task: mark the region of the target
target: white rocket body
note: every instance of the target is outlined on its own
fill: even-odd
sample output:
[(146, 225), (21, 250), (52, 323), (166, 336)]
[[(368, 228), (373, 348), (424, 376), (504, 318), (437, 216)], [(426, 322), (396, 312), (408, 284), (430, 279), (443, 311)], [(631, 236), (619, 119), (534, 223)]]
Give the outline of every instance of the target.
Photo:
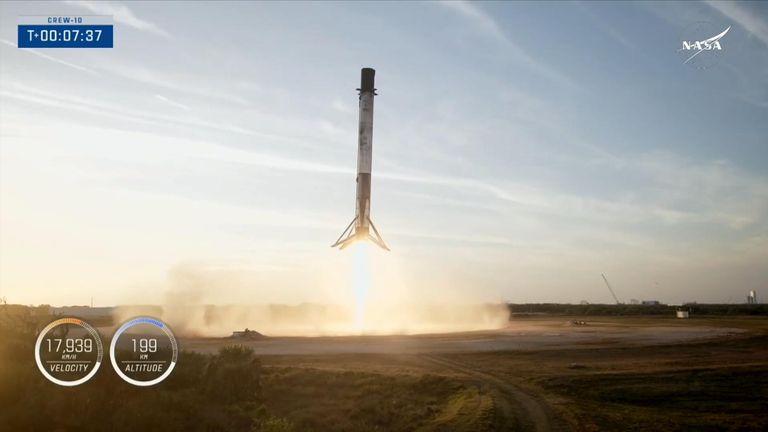
[(373, 112), (375, 91), (374, 84), (375, 70), (365, 67), (361, 72), (361, 83), (359, 101), (358, 159), (357, 163), (356, 196), (355, 217), (332, 247), (339, 246), (342, 250), (357, 240), (370, 240), (385, 250), (389, 249), (374, 226), (370, 216), (372, 157)]

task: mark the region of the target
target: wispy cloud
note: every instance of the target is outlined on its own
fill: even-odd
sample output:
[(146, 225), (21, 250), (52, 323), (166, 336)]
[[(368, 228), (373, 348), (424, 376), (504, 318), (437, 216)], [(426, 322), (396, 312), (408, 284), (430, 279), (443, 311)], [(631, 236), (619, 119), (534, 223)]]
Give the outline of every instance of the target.
[(353, 108), (348, 104), (340, 98), (335, 97), (331, 104), (331, 108), (343, 114), (350, 114), (354, 112)]
[(339, 126), (333, 122), (324, 119), (317, 122), (319, 129), (325, 133), (330, 136), (343, 136), (347, 131), (347, 130)]
[(470, 243), (503, 246), (514, 246), (515, 244), (510, 239), (500, 236), (466, 235), (458, 235), (446, 233), (432, 233), (423, 231), (393, 230), (386, 234), (393, 236), (411, 237), (421, 239), (426, 239), (437, 240), (445, 242), (453, 242), (461, 244)]
[(191, 108), (188, 106), (179, 102), (174, 101), (162, 95), (156, 93), (155, 98), (156, 99), (168, 105), (179, 109), (185, 111), (191, 111)]
[(635, 158), (629, 163), (629, 167), (645, 175), (651, 185), (654, 202), (672, 212), (685, 215), (680, 221), (719, 223), (733, 229), (740, 229), (756, 224), (768, 224), (768, 178), (762, 174), (746, 172), (727, 160), (696, 161), (667, 151), (654, 151)]
[(740, 68), (728, 63), (721, 63), (720, 66), (729, 71), (732, 75), (735, 88), (731, 95), (742, 102), (753, 105), (760, 108), (768, 108), (768, 83), (757, 86), (747, 73)]
[[(649, 181), (649, 190), (634, 197), (620, 199), (600, 198), (583, 194), (575, 195), (521, 183), (500, 183), (485, 179), (448, 176), (427, 173), (413, 174), (382, 170), (375, 175), (379, 180), (401, 182), (417, 185), (445, 187), (449, 195), (457, 190), (463, 190), (486, 202), (512, 204), (516, 212), (525, 211), (542, 216), (565, 217), (600, 224), (618, 224), (624, 226), (648, 223), (662, 225), (711, 224), (738, 230), (760, 223), (768, 223), (768, 183), (764, 177), (749, 174), (724, 161), (693, 163), (673, 154), (656, 152), (643, 155), (626, 162), (625, 171), (638, 173)], [(354, 174), (350, 167), (325, 164), (293, 157), (228, 149), (223, 152), (217, 151), (210, 156), (217, 160), (251, 164), (282, 170), (327, 174)], [(458, 200), (450, 200), (447, 205), (455, 206)], [(680, 207), (679, 202), (687, 202), (685, 207)], [(493, 208), (503, 212), (504, 206)]]
[(706, 1), (708, 5), (734, 21), (766, 45), (768, 45), (768, 23), (762, 19), (755, 13), (748, 10), (737, 2), (715, 1)]
[[(456, 197), (456, 191), (464, 191), (463, 196), (486, 202), (497, 202), (499, 211), (509, 210), (559, 218), (565, 217), (591, 223), (629, 226), (648, 223), (660, 225), (711, 224), (737, 230), (768, 223), (768, 181), (764, 176), (746, 173), (727, 161), (694, 162), (668, 152), (654, 152), (621, 160), (621, 171), (644, 179), (646, 186), (625, 198), (598, 197), (585, 192), (576, 195), (527, 183), (449, 175), (433, 174), (428, 172), (408, 173), (400, 167), (377, 171), (376, 178), (385, 181), (444, 188), (446, 198)], [(236, 126), (193, 118), (126, 109), (120, 106), (43, 90), (16, 83), (4, 83), (0, 96), (51, 107), (155, 125), (177, 125), (259, 136), (263, 134)], [(252, 165), (279, 170), (334, 175), (354, 175), (352, 166), (333, 164), (287, 154), (247, 151), (212, 144), (210, 150), (196, 155), (207, 160)], [(606, 159), (604, 163), (616, 170), (614, 159)]]
[[(251, 136), (261, 136), (261, 134), (237, 125), (222, 122), (218, 122), (191, 117), (166, 115), (148, 111), (144, 109), (140, 110), (129, 109), (113, 104), (101, 102), (92, 98), (85, 99), (74, 95), (69, 95), (59, 92), (50, 92), (16, 82), (3, 82), (0, 88), (0, 94), (5, 97), (36, 104), (59, 108), (68, 111), (77, 111), (120, 120), (160, 126), (166, 126), (170, 125), (201, 128), (224, 132), (234, 133)], [(270, 138), (270, 134), (264, 136)]]
[[(58, 58), (44, 53), (34, 49), (25, 48), (25, 49), (19, 51), (22, 51), (34, 55), (49, 61), (93, 75), (98, 75), (98, 73), (93, 70)], [(17, 44), (13, 42), (9, 41), (5, 39), (0, 39), (0, 43), (17, 49)]]
[(112, 15), (115, 22), (124, 24), (136, 29), (164, 37), (170, 37), (169, 33), (155, 24), (140, 18), (135, 15), (131, 9), (124, 5), (116, 2), (86, 1), (66, 1), (67, 4), (84, 8), (98, 15)]
[(571, 78), (536, 58), (519, 45), (511, 38), (507, 35), (499, 23), (489, 14), (477, 5), (467, 1), (442, 1), (437, 3), (457, 13), (483, 32), (493, 38), (502, 45), (527, 67), (534, 71), (543, 75), (549, 79), (571, 88), (579, 88)]
[(442, 1), (440, 4), (459, 13), (472, 22), (485, 32), (502, 42), (508, 42), (509, 40), (497, 22), (489, 15), (476, 6), (467, 1)]
[(196, 80), (184, 75), (171, 75), (162, 73), (142, 66), (112, 63), (100, 65), (100, 68), (121, 78), (188, 95), (210, 99), (214, 99), (241, 105), (251, 105), (248, 100), (235, 94), (231, 94), (220, 88), (204, 86), (200, 79)]
[(308, 173), (327, 174), (339, 174), (354, 175), (354, 170), (350, 167), (327, 164), (320, 162), (270, 153), (262, 153), (222, 147), (217, 147), (217, 149), (209, 154), (202, 156), (208, 159), (223, 162), (241, 163), (246, 164), (287, 171), (296, 171)]
[(592, 20), (597, 25), (610, 36), (613, 40), (630, 49), (636, 49), (635, 44), (628, 39), (616, 28), (592, 10), (588, 4), (577, 1), (576, 5), (578, 5), (585, 14), (589, 16)]

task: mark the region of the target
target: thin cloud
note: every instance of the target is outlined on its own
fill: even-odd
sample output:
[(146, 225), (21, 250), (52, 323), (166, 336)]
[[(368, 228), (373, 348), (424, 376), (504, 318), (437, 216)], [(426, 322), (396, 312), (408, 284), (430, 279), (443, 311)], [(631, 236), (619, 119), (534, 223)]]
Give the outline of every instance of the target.
[[(60, 59), (41, 52), (37, 50), (25, 48), (21, 51), (34, 55), (52, 62), (72, 68), (82, 72), (97, 76), (98, 73), (88, 68), (69, 62)], [(0, 43), (2, 43), (13, 48), (17, 48), (17, 44), (13, 42), (9, 41), (5, 39), (0, 39)]]
[(505, 33), (497, 21), (480, 8), (469, 2), (465, 1), (443, 1), (437, 4), (439, 4), (457, 13), (482, 31), (496, 40), (500, 43), (516, 57), (520, 60), (529, 68), (545, 76), (549, 79), (571, 88), (579, 88), (572, 79), (530, 55), (527, 51), (517, 44), (509, 37)]
[(729, 63), (721, 63), (720, 66), (732, 73), (733, 80), (737, 89), (730, 94), (739, 101), (762, 108), (768, 108), (768, 85), (758, 86), (754, 85), (745, 71)]
[(742, 27), (766, 45), (768, 45), (768, 23), (759, 18), (757, 14), (749, 11), (735, 2), (707, 1), (706, 4), (736, 22)]
[(123, 104), (108, 103), (92, 98), (84, 98), (59, 92), (55, 92), (17, 82), (0, 82), (0, 88), (3, 96), (30, 103), (39, 104), (59, 108), (65, 111), (77, 111), (118, 120), (163, 127), (176, 126), (188, 127), (239, 134), (256, 137), (269, 142), (278, 143), (286, 143), (308, 148), (307, 137), (258, 131), (225, 121), (214, 121), (208, 117), (202, 118), (174, 115), (150, 111), (144, 108), (138, 109), (132, 109)]
[(138, 30), (169, 38), (169, 33), (155, 24), (137, 17), (128, 7), (122, 4), (114, 2), (78, 1), (68, 1), (65, 3), (75, 6), (79, 6), (99, 15), (112, 15), (115, 22), (124, 24)]
[(479, 8), (469, 2), (463, 1), (444, 1), (439, 3), (443, 6), (453, 10), (468, 19), (485, 32), (502, 42), (510, 42), (496, 21)]
[(309, 173), (330, 174), (338, 174), (353, 175), (354, 171), (352, 168), (321, 163), (273, 154), (252, 152), (228, 148), (219, 148), (217, 151), (205, 156), (207, 159), (228, 162), (242, 163), (246, 164), (287, 171), (297, 171)]
[(156, 93), (155, 98), (156, 99), (168, 105), (188, 112), (192, 109), (188, 106), (179, 102), (174, 101), (162, 95)]
[(585, 3), (578, 2), (576, 3), (585, 14), (589, 16), (592, 20), (595, 23), (614, 40), (629, 49), (636, 49), (637, 47), (625, 37), (620, 31), (610, 24), (600, 16), (591, 10), (589, 6)]
[(348, 104), (343, 101), (342, 99), (337, 97), (338, 98), (335, 98), (331, 104), (331, 108), (343, 114), (350, 114), (354, 112), (353, 108)]
[[(768, 202), (764, 176), (751, 176), (730, 165), (722, 163), (696, 164), (671, 154), (653, 153), (623, 161), (625, 169), (637, 172), (648, 181), (648, 187), (638, 196), (628, 199), (595, 198), (560, 193), (556, 190), (539, 189), (529, 185), (490, 181), (485, 179), (381, 170), (376, 176), (383, 180), (445, 187), (449, 190), (461, 189), (473, 192), (477, 197), (513, 204), (516, 209), (526, 209), (537, 214), (556, 216), (569, 215), (577, 220), (611, 223), (618, 221), (630, 225), (647, 222), (673, 224), (717, 224), (733, 229), (743, 229), (765, 221), (765, 213), (759, 203)], [(40, 89), (14, 84), (2, 96), (39, 104), (143, 123), (183, 125), (260, 136), (261, 134), (234, 126), (132, 110), (113, 104), (98, 103), (92, 99), (56, 94)], [(353, 175), (352, 167), (326, 164), (313, 160), (283, 155), (236, 150), (218, 150), (202, 155), (209, 159), (244, 163), (290, 171), (299, 171), (337, 175)], [(677, 203), (692, 199), (691, 205), (683, 208)], [(748, 203), (758, 203), (756, 208)]]
[[(515, 204), (516, 211), (525, 208), (538, 214), (559, 217), (566, 215), (574, 219), (579, 219), (600, 223), (614, 223), (619, 220), (628, 225), (651, 222), (669, 224), (695, 224), (708, 223), (739, 230), (765, 222), (768, 199), (768, 189), (765, 177), (753, 175), (738, 169), (729, 163), (716, 161), (698, 164), (692, 164), (672, 154), (649, 153), (628, 163), (628, 169), (639, 173), (648, 179), (651, 195), (629, 200), (616, 200), (561, 193), (555, 190), (538, 189), (524, 184), (499, 184), (479, 179), (425, 175), (411, 175), (383, 172), (377, 176), (382, 179), (466, 189), (503, 202)], [(696, 196), (693, 209), (682, 209), (676, 203)]]
[(246, 106), (251, 105), (249, 101), (237, 95), (227, 93), (218, 88), (206, 87), (198, 82), (193, 82), (183, 76), (171, 76), (163, 74), (145, 67), (132, 65), (124, 65), (112, 63), (107, 63), (100, 65), (101, 69), (118, 77), (140, 83), (146, 84), (183, 94), (203, 98), (214, 99)]
[(407, 231), (391, 230), (386, 234), (393, 236), (409, 237), (423, 239), (435, 240), (460, 243), (460, 244), (469, 243), (504, 246), (515, 246), (516, 244), (506, 237), (496, 236), (468, 235), (461, 235), (438, 233), (433, 233), (421, 231)]
[[(426, 174), (412, 175), (403, 173), (382, 171), (375, 176), (382, 180), (445, 187), (453, 190), (457, 188), (474, 192), (478, 197), (514, 204), (516, 212), (526, 209), (540, 215), (559, 217), (566, 215), (574, 219), (609, 224), (619, 222), (630, 225), (651, 222), (674, 225), (710, 223), (733, 229), (741, 229), (757, 223), (765, 217), (759, 204), (755, 206), (743, 203), (768, 203), (768, 189), (761, 185), (765, 183), (764, 177), (754, 177), (727, 164), (714, 162), (707, 164), (689, 166), (682, 160), (671, 155), (648, 154), (633, 162), (628, 169), (642, 172), (650, 181), (656, 198), (646, 197), (635, 200), (615, 200), (560, 193), (555, 190), (538, 189), (524, 184), (498, 184), (487, 180)], [(330, 165), (286, 156), (230, 149), (220, 149), (207, 156), (211, 159), (257, 165), (282, 170), (335, 175), (350, 175), (355, 172), (347, 166)], [(686, 197), (698, 196), (702, 197), (696, 201), (696, 210), (680, 209), (675, 203)], [(726, 192), (742, 191), (732, 200)], [(666, 195), (657, 191), (666, 190)]]
[(251, 136), (260, 136), (271, 137), (271, 135), (258, 133), (236, 125), (199, 119), (164, 115), (143, 110), (131, 110), (112, 104), (106, 104), (72, 95), (67, 95), (59, 93), (53, 93), (18, 83), (5, 84), (0, 87), (2, 96), (24, 101), (28, 103), (34, 103), (63, 109), (69, 111), (73, 110), (116, 119), (123, 121), (129, 121), (161, 126), (173, 125), (187, 127), (194, 127)]

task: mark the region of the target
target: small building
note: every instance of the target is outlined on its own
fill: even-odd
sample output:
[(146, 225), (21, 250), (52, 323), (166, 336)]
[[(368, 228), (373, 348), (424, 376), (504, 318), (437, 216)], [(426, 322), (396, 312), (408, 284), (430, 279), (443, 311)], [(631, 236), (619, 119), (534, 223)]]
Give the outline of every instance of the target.
[(685, 319), (689, 318), (689, 310), (682, 309), (678, 309), (676, 312), (676, 317), (679, 319)]
[(657, 300), (643, 300), (642, 303), (642, 305), (660, 305), (660, 302)]

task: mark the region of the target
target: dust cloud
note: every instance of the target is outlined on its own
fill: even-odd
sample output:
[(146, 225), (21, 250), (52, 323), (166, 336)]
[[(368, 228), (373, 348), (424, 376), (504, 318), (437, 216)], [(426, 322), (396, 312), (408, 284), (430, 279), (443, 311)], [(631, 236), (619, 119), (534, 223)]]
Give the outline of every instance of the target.
[(434, 304), (425, 304), (411, 301), (406, 297), (369, 299), (363, 307), (350, 295), (349, 305), (331, 301), (294, 304), (211, 304), (217, 294), (233, 284), (228, 279), (214, 276), (196, 266), (182, 265), (171, 270), (168, 275), (168, 285), (161, 305), (117, 306), (113, 313), (116, 323), (140, 315), (155, 316), (168, 323), (177, 335), (189, 337), (229, 337), (233, 331), (247, 328), (269, 336), (325, 336), (441, 333), (502, 328), (508, 324), (509, 313), (506, 305), (499, 303), (457, 302)]
[(138, 315), (155, 316), (168, 323), (177, 335), (189, 337), (218, 337), (229, 336), (235, 330), (251, 329), (269, 336), (303, 336), (404, 334), (438, 333), (501, 328), (507, 324), (508, 312), (504, 304), (456, 305), (391, 305), (368, 310), (362, 329), (356, 321), (354, 307), (341, 305), (310, 304), (290, 305), (185, 305), (141, 306), (118, 306), (113, 314), (118, 323)]

